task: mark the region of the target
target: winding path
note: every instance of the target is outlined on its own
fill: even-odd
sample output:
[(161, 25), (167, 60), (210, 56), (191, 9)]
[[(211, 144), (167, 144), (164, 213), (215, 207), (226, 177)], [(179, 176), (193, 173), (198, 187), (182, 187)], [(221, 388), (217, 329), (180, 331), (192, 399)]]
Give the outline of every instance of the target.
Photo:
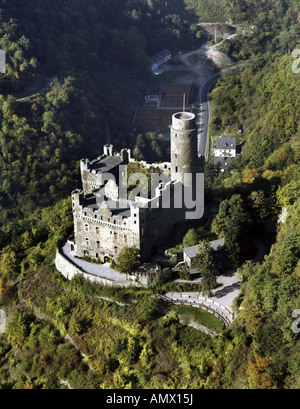
[[(190, 52), (178, 55), (178, 57), (182, 64), (188, 68), (192, 72), (195, 77), (195, 83), (199, 88), (199, 103), (196, 109), (196, 122), (198, 130), (197, 132), (198, 138), (198, 156), (207, 156), (208, 152), (207, 148), (209, 124), (210, 120), (210, 108), (208, 95), (211, 87), (219, 78), (233, 71), (237, 67), (230, 67), (218, 72), (213, 72), (214, 70), (212, 64), (214, 64), (214, 58), (221, 54), (216, 49), (221, 43), (223, 40), (212, 46), (208, 46), (208, 43), (203, 44), (199, 49), (191, 51)], [(233, 38), (235, 34), (224, 36), (224, 39), (228, 39)]]
[[(47, 82), (43, 84), (43, 86), (38, 89), (34, 89), (36, 84), (33, 84), (28, 90), (18, 94), (16, 97), (17, 101), (23, 101), (27, 99), (37, 95), (41, 93), (47, 89), (50, 85), (54, 78), (56, 78), (55, 74), (54, 76), (50, 77), (46, 77), (43, 79)], [(28, 93), (29, 91), (29, 95)]]

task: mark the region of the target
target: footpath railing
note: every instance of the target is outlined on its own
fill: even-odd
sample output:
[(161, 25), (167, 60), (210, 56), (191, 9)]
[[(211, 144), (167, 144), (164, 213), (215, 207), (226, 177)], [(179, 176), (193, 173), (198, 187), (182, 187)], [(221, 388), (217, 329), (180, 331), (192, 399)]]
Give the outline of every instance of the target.
[(156, 294), (156, 297), (176, 305), (186, 305), (201, 308), (213, 314), (224, 324), (225, 328), (228, 328), (231, 324), (233, 320), (233, 314), (228, 308), (214, 300), (199, 295), (199, 296), (195, 297), (188, 294), (180, 293), (177, 295), (167, 296), (169, 295)]

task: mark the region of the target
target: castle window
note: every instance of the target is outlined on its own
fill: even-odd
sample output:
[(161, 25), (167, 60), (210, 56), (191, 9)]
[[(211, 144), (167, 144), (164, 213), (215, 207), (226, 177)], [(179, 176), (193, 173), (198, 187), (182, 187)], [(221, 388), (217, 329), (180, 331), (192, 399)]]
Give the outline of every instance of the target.
[(100, 249), (100, 241), (97, 241), (97, 248)]
[(96, 234), (99, 234), (100, 232), (100, 231), (99, 227), (96, 227)]
[(88, 224), (85, 224), (85, 231), (89, 232), (87, 231), (89, 231), (89, 227)]
[(178, 167), (176, 165), (175, 167), (175, 171), (177, 174), (178, 171)]
[(118, 250), (116, 246), (115, 245), (114, 250), (115, 254), (119, 253), (118, 252)]
[(89, 246), (89, 238), (85, 238), (85, 242), (86, 246)]
[(124, 242), (127, 242), (127, 235), (124, 235)]
[(115, 231), (114, 235), (114, 239), (117, 240), (117, 233)]
[(175, 153), (174, 157), (175, 155), (175, 158), (177, 158), (177, 154)]

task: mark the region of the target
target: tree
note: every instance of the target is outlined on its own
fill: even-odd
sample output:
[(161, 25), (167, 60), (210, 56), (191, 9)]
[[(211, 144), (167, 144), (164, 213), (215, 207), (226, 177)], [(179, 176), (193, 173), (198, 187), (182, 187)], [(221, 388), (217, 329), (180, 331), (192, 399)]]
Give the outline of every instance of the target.
[(264, 191), (262, 190), (258, 190), (260, 191), (252, 191), (250, 195), (248, 196), (248, 200), (249, 204), (252, 209), (253, 217), (257, 220), (262, 220), (269, 216), (269, 212), (267, 206), (267, 202)]
[(270, 357), (266, 356), (256, 356), (254, 361), (249, 361), (246, 372), (249, 378), (249, 383), (251, 388), (256, 389), (272, 389), (276, 388), (276, 384), (269, 372), (269, 368), (271, 361)]
[(204, 294), (211, 295), (211, 290), (216, 284), (216, 275), (218, 271), (216, 267), (212, 249), (209, 241), (206, 238), (205, 240), (201, 240), (198, 246), (198, 250), (196, 254), (197, 259), (196, 262), (197, 268), (201, 275), (202, 280), (201, 281), (202, 291)]
[(4, 290), (4, 280), (1, 276), (0, 279), (0, 301), (3, 294)]
[(129, 247), (125, 246), (120, 252), (118, 256), (116, 261), (117, 265), (117, 268), (123, 273), (130, 273), (139, 262), (139, 256), (140, 258), (139, 250), (135, 247)]
[(298, 180), (292, 180), (291, 182), (281, 188), (278, 189), (277, 194), (278, 201), (281, 207), (286, 207), (293, 204), (299, 196), (300, 181)]
[(3, 254), (0, 259), (0, 274), (4, 276), (5, 277), (15, 277), (19, 274), (19, 269), (18, 260), (15, 252), (8, 246)]
[(221, 202), (218, 215), (212, 222), (212, 231), (218, 235), (224, 237), (225, 241), (225, 249), (232, 266), (235, 267), (239, 265), (243, 257), (243, 252), (247, 245), (247, 233), (251, 220), (244, 208), (244, 202), (240, 195), (237, 194), (232, 196), (229, 200), (227, 199)]
[(183, 246), (186, 247), (193, 246), (197, 244), (199, 240), (199, 236), (196, 230), (197, 229), (192, 228), (188, 230), (188, 231), (185, 235), (183, 239)]

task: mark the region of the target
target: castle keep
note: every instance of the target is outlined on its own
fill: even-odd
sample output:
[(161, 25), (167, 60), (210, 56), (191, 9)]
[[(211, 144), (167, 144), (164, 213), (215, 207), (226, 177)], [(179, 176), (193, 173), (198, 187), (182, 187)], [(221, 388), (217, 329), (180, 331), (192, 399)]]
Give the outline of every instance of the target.
[[(168, 237), (174, 224), (187, 218), (200, 218), (203, 213), (203, 173), (197, 153), (197, 133), (194, 114), (189, 112), (180, 112), (173, 115), (171, 130), (171, 162), (159, 164), (149, 164), (142, 162), (147, 169), (158, 169), (161, 175), (156, 178), (156, 182), (150, 198), (140, 195), (128, 197), (125, 190), (124, 179), (127, 164), (135, 161), (131, 156), (130, 150), (122, 149), (120, 153), (114, 153), (112, 145), (105, 145), (103, 154), (94, 160), (82, 159), (80, 163), (82, 186), (82, 190), (77, 189), (72, 192), (72, 203), (74, 223), (74, 240), (70, 242), (72, 250), (77, 257), (87, 256), (105, 261), (116, 258), (122, 248), (126, 246), (130, 247), (134, 246), (140, 250), (141, 258), (146, 259), (156, 254), (158, 246)], [(190, 211), (193, 207), (190, 203), (193, 198), (195, 207), (199, 207), (196, 217)], [(189, 200), (185, 197), (187, 189), (191, 196)]]

